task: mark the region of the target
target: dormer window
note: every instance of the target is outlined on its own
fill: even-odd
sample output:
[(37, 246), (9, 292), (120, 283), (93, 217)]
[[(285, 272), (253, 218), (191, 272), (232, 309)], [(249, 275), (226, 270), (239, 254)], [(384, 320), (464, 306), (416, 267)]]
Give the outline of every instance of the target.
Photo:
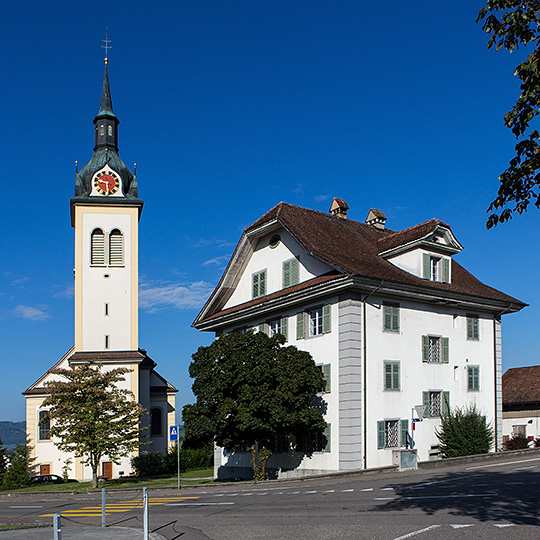
[(423, 272), (422, 277), (431, 281), (450, 283), (450, 259), (425, 253), (423, 255)]

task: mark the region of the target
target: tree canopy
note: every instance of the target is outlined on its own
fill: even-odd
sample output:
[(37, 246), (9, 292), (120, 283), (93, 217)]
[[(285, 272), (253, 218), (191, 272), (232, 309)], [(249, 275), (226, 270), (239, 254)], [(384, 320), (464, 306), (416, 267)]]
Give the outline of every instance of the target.
[(448, 458), (488, 453), (490, 450), (494, 440), (494, 433), (492, 428), (488, 423), (486, 419), (477, 409), (475, 405), (462, 408), (456, 408), (441, 418), (441, 428), (435, 432), (439, 440), (439, 448), (444, 458)]
[(106, 455), (113, 463), (138, 448), (141, 432), (139, 424), (145, 410), (136, 402), (132, 392), (119, 388), (117, 384), (124, 380), (124, 375), (132, 370), (125, 368), (106, 370), (96, 363), (86, 363), (70, 369), (57, 369), (52, 372), (61, 376), (62, 380), (51, 381), (45, 384), (49, 395), (42, 405), (48, 409), (48, 417), (51, 421), (50, 434), (59, 450), (73, 453), (91, 467), (93, 486), (97, 487), (97, 473), (101, 458)]
[(477, 21), (483, 21), (483, 28), (489, 35), (488, 48), (495, 47), (496, 51), (503, 48), (511, 52), (527, 45), (532, 50), (525, 60), (518, 65), (514, 73), (521, 81), (520, 94), (514, 106), (504, 117), (505, 124), (512, 132), (518, 141), (515, 148), (516, 156), (510, 161), (509, 166), (499, 177), (500, 183), (497, 196), (488, 208), (489, 216), (487, 222), (487, 229), (512, 218), (514, 212), (520, 214), (526, 211), (530, 202), (540, 209), (540, 135), (537, 129), (531, 129), (531, 123), (539, 113), (540, 99), (540, 0), (487, 0), (487, 6), (480, 10)]
[[(309, 433), (321, 434), (326, 426), (322, 413), (315, 405), (314, 400), (316, 393), (324, 389), (325, 382), (320, 369), (315, 364), (310, 354), (291, 346), (283, 346), (285, 339), (280, 335), (269, 337), (263, 332), (247, 332), (243, 334), (233, 333), (218, 338), (210, 346), (200, 347), (194, 355), (188, 372), (194, 380), (192, 388), (197, 400), (195, 404), (184, 406), (183, 413), (187, 440), (197, 439), (203, 442), (210, 439), (229, 450), (251, 448), (255, 477), (264, 477), (266, 461), (270, 455), (268, 445), (276, 435), (294, 435), (298, 437)], [(263, 450), (257, 457), (255, 448), (257, 441)]]

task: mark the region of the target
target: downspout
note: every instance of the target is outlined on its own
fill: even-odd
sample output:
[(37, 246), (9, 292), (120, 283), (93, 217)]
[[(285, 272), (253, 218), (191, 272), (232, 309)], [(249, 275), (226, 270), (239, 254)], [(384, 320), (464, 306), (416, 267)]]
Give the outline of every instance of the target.
[[(494, 401), (495, 399), (494, 408), (494, 434), (495, 452), (503, 449), (498, 449), (498, 431), (497, 427), (498, 423), (497, 394), (497, 355), (496, 332), (496, 322), (501, 316), (512, 308), (513, 303), (510, 303), (510, 305), (499, 313), (494, 316), (493, 321), (493, 339), (494, 361)], [(501, 414), (502, 412), (502, 320), (500, 324), (501, 328)]]
[(370, 296), (378, 291), (384, 285), (384, 280), (382, 280), (379, 286), (370, 292), (363, 300), (363, 389), (362, 387), (363, 393), (363, 468), (367, 470), (367, 383), (367, 331), (366, 308), (366, 303)]

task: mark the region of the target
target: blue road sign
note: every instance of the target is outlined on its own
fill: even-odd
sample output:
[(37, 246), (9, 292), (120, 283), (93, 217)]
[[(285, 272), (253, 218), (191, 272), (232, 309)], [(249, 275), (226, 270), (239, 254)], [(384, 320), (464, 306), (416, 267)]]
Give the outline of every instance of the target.
[(170, 441), (177, 441), (178, 439), (178, 426), (171, 426), (170, 429)]

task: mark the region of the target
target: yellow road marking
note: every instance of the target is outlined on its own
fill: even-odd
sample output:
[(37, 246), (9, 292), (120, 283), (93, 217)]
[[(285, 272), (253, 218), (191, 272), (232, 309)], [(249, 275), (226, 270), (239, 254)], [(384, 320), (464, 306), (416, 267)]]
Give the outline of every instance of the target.
[[(107, 503), (105, 509), (105, 514), (122, 513), (139, 508), (142, 510), (143, 507), (142, 500), (136, 501), (130, 500), (132, 501), (121, 501), (114, 503)], [(80, 509), (66, 510), (60, 513), (69, 517), (94, 517), (102, 515), (102, 506), (92, 506), (90, 507), (83, 507)], [(149, 499), (149, 506), (158, 506), (173, 502), (181, 502), (181, 501), (198, 499), (200, 497), (192, 496), (177, 497), (153, 497)], [(39, 517), (53, 517), (55, 514), (44, 514)]]

